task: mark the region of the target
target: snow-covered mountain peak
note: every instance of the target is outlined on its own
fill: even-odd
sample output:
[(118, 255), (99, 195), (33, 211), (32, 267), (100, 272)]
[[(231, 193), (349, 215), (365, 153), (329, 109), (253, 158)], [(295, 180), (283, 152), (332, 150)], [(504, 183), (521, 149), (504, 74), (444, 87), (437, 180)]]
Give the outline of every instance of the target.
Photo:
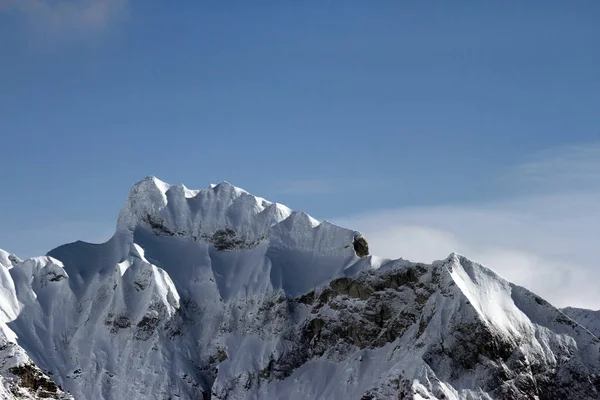
[[(76, 254), (100, 251), (98, 246), (93, 251), (89, 244), (81, 243), (61, 247), (52, 251), (51, 255), (60, 259), (79, 260), (65, 264), (77, 296), (82, 296), (97, 273), (109, 273), (113, 268), (111, 263), (117, 262), (121, 265), (132, 257), (163, 268), (177, 281), (199, 267), (197, 263), (206, 263), (216, 282), (219, 295), (224, 299), (282, 290), (289, 294), (300, 294), (326, 282), (330, 279), (371, 267), (370, 263), (355, 263), (369, 254), (368, 245), (360, 233), (325, 222), (321, 223), (303, 212), (294, 211), (283, 205), (271, 202), (225, 182), (200, 190), (191, 190), (180, 184), (172, 185), (150, 176), (134, 185), (119, 216), (116, 234), (105, 244), (99, 246), (106, 249), (109, 261), (88, 262)], [(195, 254), (185, 263), (179, 254), (170, 255), (170, 251), (157, 251), (168, 243), (170, 248), (184, 247)], [(235, 258), (239, 258), (236, 274), (224, 267)], [(193, 291), (186, 280), (183, 291)], [(233, 255), (234, 251), (245, 251), (239, 255)], [(294, 254), (291, 260), (289, 254)]]
[[(579, 323), (599, 321), (598, 315), (576, 310), (562, 312), (534, 294), (507, 281), (493, 271), (455, 252), (431, 265), (372, 257), (362, 233), (313, 219), (309, 215), (263, 199), (225, 182), (197, 191), (149, 177), (133, 186), (120, 214), (116, 234), (103, 244), (76, 242), (51, 250), (47, 256), (23, 260), (0, 250), (0, 399), (4, 392), (30, 383), (32, 374), (38, 379), (33, 387), (52, 382), (42, 371), (77, 398), (112, 399), (146, 398), (215, 399), (382, 399), (386, 398), (475, 399), (565, 398), (594, 399), (600, 398), (600, 343), (591, 324), (587, 330), (566, 316), (571, 314)], [(65, 395), (56, 387), (55, 396)]]
[(135, 184), (131, 190), (125, 205), (122, 209), (118, 221), (118, 230), (133, 230), (139, 225), (155, 229), (164, 229), (165, 233), (195, 236), (210, 234), (219, 229), (254, 230), (248, 225), (259, 224), (263, 231), (273, 224), (281, 221), (291, 215), (291, 210), (285, 206), (266, 201), (226, 182), (219, 183), (203, 190), (190, 190), (182, 184), (171, 185), (153, 176), (150, 176)]
[(528, 318), (516, 304), (513, 295), (513, 286), (506, 280), (492, 270), (457, 253), (452, 252), (445, 260), (438, 263), (446, 267), (453, 281), (458, 287), (482, 320), (491, 327), (515, 339), (532, 332), (532, 328)]
[(244, 194), (250, 194), (245, 190), (240, 188), (233, 185), (227, 181), (224, 181), (218, 184), (210, 185), (210, 188), (216, 191), (219, 191), (232, 192), (239, 196), (239, 195)]
[(155, 177), (150, 176), (135, 184), (130, 191), (125, 205), (122, 209), (118, 219), (118, 228), (133, 229), (140, 219), (147, 215), (154, 215), (167, 205), (167, 201), (166, 192), (170, 189), (169, 185)]

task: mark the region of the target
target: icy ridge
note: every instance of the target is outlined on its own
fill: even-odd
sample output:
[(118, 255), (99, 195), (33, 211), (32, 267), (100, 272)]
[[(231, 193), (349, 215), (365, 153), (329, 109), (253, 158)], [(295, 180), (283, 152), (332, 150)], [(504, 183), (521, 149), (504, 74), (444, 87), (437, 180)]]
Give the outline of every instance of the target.
[[(161, 234), (171, 236), (175, 235), (190, 237), (198, 240), (209, 239), (217, 231), (223, 229), (233, 229), (238, 237), (251, 241), (259, 240), (265, 237), (271, 226), (286, 219), (292, 214), (292, 210), (282, 205), (266, 201), (228, 183), (224, 182), (204, 190), (189, 190), (183, 185), (170, 185), (154, 177), (149, 177), (134, 185), (118, 218), (117, 229), (133, 231), (137, 226), (144, 226)], [(314, 226), (319, 223), (313, 220)]]
[(593, 334), (600, 339), (600, 310), (597, 311), (578, 308), (570, 307), (561, 309), (563, 313), (581, 325), (586, 328)]

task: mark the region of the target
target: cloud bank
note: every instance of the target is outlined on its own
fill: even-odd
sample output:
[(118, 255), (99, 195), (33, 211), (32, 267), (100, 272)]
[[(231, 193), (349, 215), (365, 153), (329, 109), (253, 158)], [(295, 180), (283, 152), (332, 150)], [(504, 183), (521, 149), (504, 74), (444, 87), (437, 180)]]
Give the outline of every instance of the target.
[(336, 223), (361, 230), (368, 239), (373, 254), (391, 258), (402, 258), (427, 262), (443, 258), (453, 251), (463, 254), (493, 269), (512, 282), (526, 287), (560, 307), (570, 305), (600, 310), (600, 291), (597, 284), (600, 276), (600, 185), (600, 144), (557, 149), (536, 154), (531, 161), (510, 170), (506, 177), (516, 185), (526, 189), (518, 196), (492, 203), (456, 206), (436, 206), (372, 212), (339, 219)]

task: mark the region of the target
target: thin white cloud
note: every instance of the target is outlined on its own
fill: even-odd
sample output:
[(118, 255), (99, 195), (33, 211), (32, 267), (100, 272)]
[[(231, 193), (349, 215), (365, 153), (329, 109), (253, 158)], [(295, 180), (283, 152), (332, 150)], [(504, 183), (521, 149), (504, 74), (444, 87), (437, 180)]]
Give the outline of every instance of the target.
[[(372, 253), (391, 258), (403, 258), (427, 262), (446, 257), (453, 250), (490, 267), (514, 283), (527, 287), (558, 306), (571, 305), (596, 309), (600, 309), (600, 292), (597, 287), (600, 276), (600, 188), (597, 180), (600, 175), (600, 146), (593, 144), (588, 146), (559, 149), (536, 155), (532, 161), (514, 169), (512, 178), (522, 182), (530, 179), (543, 180), (544, 190), (532, 191), (519, 197), (485, 204), (456, 206), (437, 206), (373, 212), (341, 219), (336, 222), (362, 231), (368, 239)], [(565, 185), (575, 179), (578, 185)]]
[(7, 12), (16, 12), (26, 17), (31, 26), (38, 30), (59, 32), (66, 30), (97, 30), (106, 28), (116, 19), (122, 16), (128, 5), (128, 0), (0, 0), (0, 11)]
[(600, 186), (600, 143), (591, 143), (583, 145), (578, 145), (555, 149), (548, 149), (537, 154), (529, 161), (512, 169), (506, 178), (517, 179), (521, 184), (531, 185), (535, 188), (556, 190), (565, 188), (572, 189), (586, 190), (591, 187), (596, 188)]

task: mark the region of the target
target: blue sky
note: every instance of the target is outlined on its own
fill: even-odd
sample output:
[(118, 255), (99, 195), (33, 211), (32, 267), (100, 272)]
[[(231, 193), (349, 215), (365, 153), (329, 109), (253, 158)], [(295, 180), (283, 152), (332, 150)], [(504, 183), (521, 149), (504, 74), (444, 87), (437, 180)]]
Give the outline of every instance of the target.
[[(580, 281), (591, 271), (598, 276), (595, 245), (582, 246), (594, 231), (596, 219), (571, 216), (574, 203), (588, 215), (599, 216), (596, 204), (600, 165), (600, 3), (592, 1), (502, 2), (412, 2), (384, 1), (234, 2), (90, 0), (0, 0), (0, 134), (3, 152), (0, 176), (5, 191), (0, 199), (0, 247), (25, 256), (40, 254), (61, 243), (81, 239), (101, 241), (110, 235), (131, 184), (149, 175), (197, 189), (225, 180), (267, 198), (308, 212), (319, 219), (339, 220), (366, 230), (376, 238), (393, 229), (412, 238), (430, 232), (408, 249), (405, 235), (380, 250), (393, 256), (412, 255), (435, 258), (448, 248), (464, 248), (501, 271), (507, 253), (540, 258), (558, 246), (567, 260), (585, 251)], [(550, 245), (532, 246), (528, 230), (544, 225), (549, 217), (558, 223), (572, 217), (571, 244), (550, 228), (542, 231)], [(501, 228), (504, 213), (529, 216), (548, 211), (519, 230), (524, 239), (515, 243), (514, 225)], [(491, 244), (504, 250), (501, 256), (489, 256)], [(492, 236), (488, 225), (471, 226), (479, 220), (493, 225), (497, 231)], [(517, 281), (524, 276), (518, 271), (508, 277)], [(596, 300), (587, 298), (578, 303), (589, 305)]]

